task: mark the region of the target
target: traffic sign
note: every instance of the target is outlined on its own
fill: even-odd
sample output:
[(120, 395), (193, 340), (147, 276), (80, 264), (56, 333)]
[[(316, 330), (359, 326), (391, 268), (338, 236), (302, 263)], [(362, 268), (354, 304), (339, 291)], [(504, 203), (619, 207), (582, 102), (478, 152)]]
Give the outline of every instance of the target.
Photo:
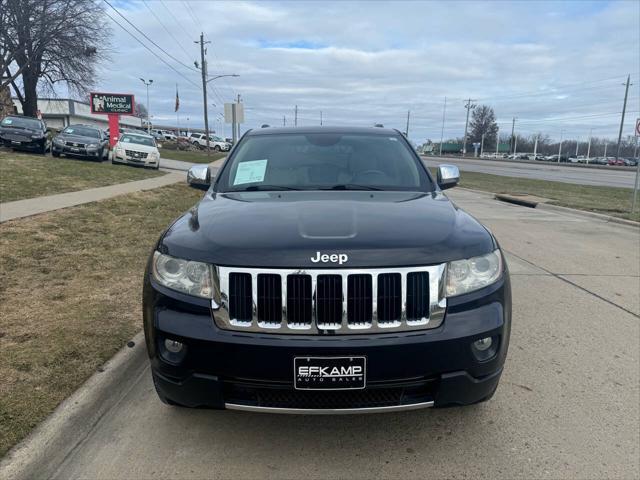
[(107, 114), (130, 115), (134, 115), (134, 96), (130, 94), (102, 93), (92, 92), (90, 95), (90, 99), (91, 113), (100, 114)]

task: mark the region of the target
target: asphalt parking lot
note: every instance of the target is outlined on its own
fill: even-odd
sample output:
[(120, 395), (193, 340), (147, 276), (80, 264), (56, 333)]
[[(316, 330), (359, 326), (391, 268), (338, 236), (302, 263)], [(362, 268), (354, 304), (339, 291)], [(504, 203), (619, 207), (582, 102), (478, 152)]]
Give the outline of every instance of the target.
[(477, 172), (503, 176), (553, 181), (576, 184), (628, 188), (633, 188), (635, 180), (635, 170), (628, 169), (624, 170), (613, 167), (596, 168), (571, 166), (559, 164), (559, 165), (543, 162), (533, 163), (514, 161), (505, 161), (485, 159), (476, 159), (449, 157), (423, 157), (426, 166), (433, 167), (443, 163), (451, 163), (457, 165), (461, 171)]
[(512, 275), (514, 304), (512, 341), (504, 375), (496, 395), (489, 403), (466, 408), (438, 409), (379, 415), (343, 416), (287, 416), (173, 408), (161, 404), (155, 395), (147, 367), (134, 370), (137, 377), (130, 389), (114, 392), (119, 401), (81, 438), (69, 439), (78, 444), (57, 468), (54, 478), (347, 478), (637, 478), (640, 474), (640, 344), (640, 236), (638, 229), (584, 217), (525, 208), (497, 202), (486, 196), (459, 189), (450, 196), (492, 229), (507, 253)]

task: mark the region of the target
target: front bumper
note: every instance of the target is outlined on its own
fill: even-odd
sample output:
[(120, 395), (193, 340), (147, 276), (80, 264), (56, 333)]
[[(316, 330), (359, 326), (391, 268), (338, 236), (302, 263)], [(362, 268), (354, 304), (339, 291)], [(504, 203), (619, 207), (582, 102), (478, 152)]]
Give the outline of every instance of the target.
[(37, 151), (42, 150), (45, 144), (45, 139), (32, 139), (25, 137), (14, 137), (18, 139), (2, 138), (1, 137), (0, 142), (6, 147), (16, 149), (33, 151)]
[(94, 149), (90, 149), (75, 147), (70, 147), (65, 145), (61, 146), (54, 143), (52, 146), (52, 151), (56, 154), (62, 154), (68, 156), (80, 157), (85, 158), (100, 158), (100, 153), (101, 153), (99, 148)]
[[(505, 269), (502, 279), (495, 284), (478, 291), (450, 299), (443, 324), (431, 330), (350, 335), (284, 335), (223, 330), (216, 326), (208, 302), (167, 289), (157, 284), (149, 274), (145, 274), (143, 307), (145, 335), (154, 381), (159, 394), (167, 400), (186, 406), (292, 413), (343, 413), (387, 411), (472, 404), (490, 397), (497, 387), (508, 349), (511, 320), (511, 297), (508, 273)], [(331, 357), (365, 356), (367, 365), (366, 388), (361, 390), (312, 391), (294, 390), (293, 358), (301, 356)], [(485, 361), (479, 361), (472, 351), (471, 343), (484, 337), (493, 337), (497, 343), (495, 355)], [(176, 340), (186, 345), (184, 356), (179, 362), (167, 360), (162, 351), (165, 339)]]
[(134, 157), (123, 155), (119, 155), (114, 152), (112, 162), (125, 164), (142, 166), (149, 167), (155, 167), (159, 165), (159, 159), (152, 159), (148, 157), (144, 158)]

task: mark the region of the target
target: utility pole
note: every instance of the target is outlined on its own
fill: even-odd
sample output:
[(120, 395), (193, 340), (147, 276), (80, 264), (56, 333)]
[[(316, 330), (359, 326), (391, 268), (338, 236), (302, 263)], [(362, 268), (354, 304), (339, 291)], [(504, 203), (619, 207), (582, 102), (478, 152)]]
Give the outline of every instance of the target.
[(476, 105), (471, 103), (476, 100), (474, 100), (474, 99), (468, 98), (467, 103), (466, 102), (465, 107), (467, 110), (465, 128), (464, 138), (463, 145), (463, 156), (466, 155), (467, 133), (468, 128), (469, 114), (471, 109), (475, 108)]
[(498, 158), (499, 154), (499, 127), (498, 130), (496, 132), (496, 156), (494, 157)]
[(535, 138), (534, 149), (533, 155), (534, 159), (535, 160), (536, 160), (539, 134), (536, 134)]
[(483, 154), (484, 144), (485, 134), (483, 133), (481, 137), (481, 145), (480, 152), (480, 156), (481, 158)]
[(609, 142), (605, 141), (604, 149), (604, 153), (603, 156), (605, 159), (606, 161), (607, 155), (607, 151), (608, 143)]
[(202, 79), (203, 93), (204, 117), (206, 143), (207, 155), (211, 154), (210, 153), (210, 145), (209, 132), (208, 117), (207, 94), (207, 65), (205, 57), (205, 44), (211, 43), (208, 41), (204, 42), (204, 35), (205, 34), (201, 33), (199, 41), (194, 41), (194, 43), (200, 43), (201, 55), (201, 64), (200, 66)]
[(518, 118), (514, 116), (512, 122), (512, 129), (510, 146), (510, 150), (513, 150), (512, 153), (515, 154), (515, 149), (513, 149), (515, 141), (515, 135), (514, 137), (515, 127), (515, 122), (517, 119)]
[(617, 145), (616, 160), (619, 159), (620, 153), (621, 144), (621, 140), (623, 129), (625, 115), (629, 88), (630, 84), (630, 76), (629, 74), (626, 83), (625, 93), (622, 113), (619, 132), (618, 140)]
[(588, 143), (587, 154), (586, 159), (586, 163), (589, 164), (590, 156), (590, 151), (592, 136), (593, 128), (591, 128), (590, 131)]
[(297, 126), (298, 110), (298, 106), (296, 105), (295, 104), (294, 115), (294, 126), (298, 127)]
[(323, 113), (324, 112), (320, 111), (320, 126), (324, 125), (323, 124)]
[(141, 78), (140, 79), (144, 85), (145, 83), (146, 89), (146, 97), (147, 103), (146, 101), (147, 115), (147, 130), (149, 134), (150, 132), (150, 126), (151, 126), (150, 122), (149, 101), (149, 86), (153, 83), (153, 79), (149, 79), (148, 82), (144, 80), (146, 79)]
[(241, 102), (241, 96), (239, 93), (237, 96), (236, 108), (236, 112), (237, 132), (237, 137), (239, 141), (241, 135), (240, 124), (241, 126), (237, 113), (239, 109), (238, 107)]
[(442, 153), (442, 147), (444, 131), (445, 121), (446, 110), (446, 106), (447, 100), (445, 95), (443, 112), (442, 123), (441, 137), (439, 149), (439, 154), (441, 157)]
[(558, 156), (558, 162), (556, 163), (560, 163), (561, 153), (562, 149), (563, 135), (564, 130), (561, 130), (560, 135), (559, 151)]
[(408, 110), (407, 114), (407, 118), (405, 134), (408, 139), (409, 126), (410, 118), (410, 110)]
[(518, 138), (516, 136), (514, 139), (514, 151), (513, 153), (515, 158), (517, 151), (517, 142)]

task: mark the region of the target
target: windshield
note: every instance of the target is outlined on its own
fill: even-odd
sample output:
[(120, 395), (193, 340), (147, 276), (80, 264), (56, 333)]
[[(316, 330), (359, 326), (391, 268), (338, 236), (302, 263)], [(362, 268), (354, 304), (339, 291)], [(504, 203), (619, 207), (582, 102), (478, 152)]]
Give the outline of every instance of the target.
[(87, 127), (82, 127), (70, 126), (65, 128), (62, 133), (66, 134), (70, 134), (79, 136), (96, 138), (100, 138), (99, 130)]
[(247, 136), (240, 144), (230, 163), (223, 171), (217, 185), (220, 191), (265, 190), (311, 190), (338, 189), (349, 190), (392, 190), (433, 191), (433, 185), (425, 169), (400, 136), (393, 134), (387, 135), (351, 133), (340, 134), (330, 133), (305, 134), (296, 133)]
[(8, 127), (13, 127), (26, 128), (34, 130), (42, 130), (42, 125), (40, 121), (36, 119), (25, 117), (7, 117), (2, 120), (1, 125)]
[(120, 139), (120, 143), (128, 143), (149, 146), (155, 146), (155, 140), (151, 137), (124, 134)]

